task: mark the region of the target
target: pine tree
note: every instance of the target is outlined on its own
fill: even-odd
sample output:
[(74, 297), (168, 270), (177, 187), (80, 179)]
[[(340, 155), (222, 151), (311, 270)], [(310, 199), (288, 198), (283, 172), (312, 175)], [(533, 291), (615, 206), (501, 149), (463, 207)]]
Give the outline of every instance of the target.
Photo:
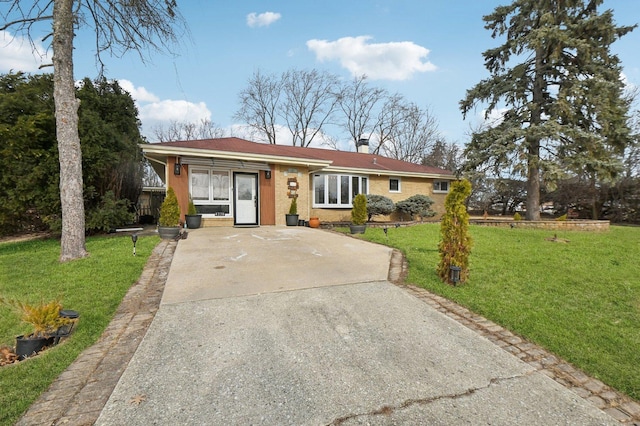
[(587, 173), (593, 176), (613, 176), (620, 165), (619, 159), (630, 140), (627, 123), (629, 104), (623, 96), (620, 60), (610, 52), (610, 45), (636, 27), (615, 25), (612, 11), (597, 12), (603, 0), (516, 0), (510, 5), (497, 7), (493, 13), (483, 18), (493, 38), (506, 36), (505, 44), (484, 52), (485, 65), (491, 75), (468, 91), (460, 106), (465, 117), (478, 103), (487, 103), (485, 119), (493, 112), (504, 111), (499, 124), (475, 132), (465, 151), (468, 158), (467, 168), (474, 169), (481, 165), (492, 165), (498, 174), (506, 170), (527, 176), (527, 220), (539, 220), (540, 184), (544, 173), (550, 177), (569, 171)]

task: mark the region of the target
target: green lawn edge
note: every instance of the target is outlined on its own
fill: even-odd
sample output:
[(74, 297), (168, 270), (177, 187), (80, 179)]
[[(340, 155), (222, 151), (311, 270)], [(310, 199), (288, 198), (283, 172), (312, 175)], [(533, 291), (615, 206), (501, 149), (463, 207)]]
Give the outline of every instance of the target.
[[(72, 335), (63, 342), (31, 359), (12, 365), (0, 367), (0, 425), (12, 425), (51, 384), (77, 357), (81, 352), (95, 343), (113, 318), (118, 307), (128, 290), (139, 278), (149, 257), (160, 240), (157, 236), (140, 236), (136, 244), (137, 255), (133, 256), (131, 239), (124, 235), (89, 237), (86, 244), (90, 257), (62, 264), (58, 261), (60, 240), (52, 239), (0, 244), (0, 293), (3, 297), (31, 302), (60, 298), (65, 309), (72, 309), (80, 312), (80, 319)], [(15, 346), (15, 336), (28, 331), (15, 312), (5, 306), (0, 306), (0, 345)]]
[(386, 235), (381, 228), (369, 228), (360, 238), (399, 249), (406, 257), (409, 267), (407, 282), (449, 299), (539, 345), (592, 376), (636, 400), (640, 399), (640, 267), (640, 227), (612, 227), (608, 232), (554, 231), (484, 227), (472, 225), (470, 229), (473, 245), (470, 261), (470, 278), (467, 284), (456, 287), (443, 284), (436, 275), (440, 226), (436, 223), (403, 228), (389, 228)]

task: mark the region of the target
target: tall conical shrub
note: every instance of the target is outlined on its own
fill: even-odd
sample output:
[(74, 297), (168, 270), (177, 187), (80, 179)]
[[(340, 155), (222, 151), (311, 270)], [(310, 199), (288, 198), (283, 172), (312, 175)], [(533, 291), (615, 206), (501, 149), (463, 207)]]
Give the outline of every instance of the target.
[(367, 199), (365, 194), (359, 194), (354, 197), (352, 210), (351, 213), (351, 220), (354, 225), (362, 225), (366, 223), (368, 215), (367, 214)]
[(450, 284), (456, 284), (451, 280), (450, 271), (450, 266), (455, 266), (461, 268), (460, 273), (460, 283), (464, 283), (468, 277), (469, 273), (468, 269), (472, 243), (468, 228), (469, 226), (469, 215), (466, 208), (465, 201), (471, 193), (471, 184), (466, 180), (460, 180), (452, 183), (450, 193), (446, 196), (445, 205), (446, 212), (442, 218), (441, 227), (441, 240), (439, 244), (440, 261), (437, 270), (439, 276), (443, 282)]
[(172, 187), (168, 187), (167, 193), (160, 210), (159, 225), (169, 227), (174, 227), (179, 225), (180, 217), (180, 210), (177, 198), (175, 193)]

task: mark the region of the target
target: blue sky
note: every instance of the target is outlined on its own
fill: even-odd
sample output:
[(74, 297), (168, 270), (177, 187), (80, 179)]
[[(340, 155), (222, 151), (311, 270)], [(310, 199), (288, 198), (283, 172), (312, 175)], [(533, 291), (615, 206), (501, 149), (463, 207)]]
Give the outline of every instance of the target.
[[(106, 77), (120, 80), (122, 85), (131, 92), (138, 105), (144, 134), (151, 137), (153, 127), (171, 120), (190, 121), (206, 118), (227, 129), (243, 123), (234, 123), (233, 116), (239, 107), (238, 96), (256, 70), (272, 75), (293, 69), (316, 69), (328, 71), (348, 80), (357, 74), (367, 73), (371, 84), (404, 95), (406, 99), (432, 112), (438, 121), (440, 131), (449, 142), (465, 143), (470, 126), (478, 123), (480, 115), (463, 120), (458, 103), (472, 86), (488, 75), (483, 65), (482, 52), (499, 44), (483, 26), (482, 16), (491, 13), (497, 5), (507, 4), (508, 0), (471, 0), (321, 1), (236, 1), (178, 0), (181, 11), (187, 23), (189, 32), (174, 49), (174, 54), (148, 53), (149, 59), (145, 65), (134, 52), (121, 58), (105, 57)], [(0, 35), (0, 72), (23, 70), (36, 72), (39, 61), (35, 60), (29, 44), (6, 32)], [(613, 45), (613, 50), (622, 60), (625, 78), (630, 86), (640, 86), (640, 28)], [(85, 28), (76, 34), (75, 78), (94, 77), (98, 74), (91, 33)], [(640, 0), (605, 0), (603, 8), (612, 8), (618, 25), (630, 25), (640, 22)]]

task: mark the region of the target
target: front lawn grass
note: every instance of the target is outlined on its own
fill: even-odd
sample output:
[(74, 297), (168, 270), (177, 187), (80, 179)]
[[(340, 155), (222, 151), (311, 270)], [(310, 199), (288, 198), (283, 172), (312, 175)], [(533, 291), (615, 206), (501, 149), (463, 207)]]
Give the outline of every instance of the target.
[[(159, 241), (158, 237), (140, 237), (137, 242), (137, 257), (132, 255), (132, 243), (129, 237), (89, 237), (86, 245), (91, 257), (63, 264), (59, 263), (60, 242), (54, 239), (0, 244), (0, 295), (6, 298), (34, 303), (60, 298), (64, 309), (70, 309), (80, 312), (79, 321), (71, 336), (59, 345), (41, 352), (38, 356), (16, 364), (0, 367), (0, 425), (12, 425), (19, 417), (52, 382), (63, 371), (67, 368), (84, 349), (95, 343), (112, 318), (127, 290), (137, 281), (150, 254)], [(15, 346), (15, 337), (30, 330), (20, 323), (19, 316), (9, 307), (0, 305), (0, 345)]]
[(408, 281), (454, 301), (551, 351), (591, 375), (635, 399), (640, 401), (640, 227), (613, 227), (607, 232), (561, 232), (556, 236), (570, 241), (565, 243), (547, 241), (555, 235), (553, 231), (470, 226), (474, 246), (470, 258), (470, 279), (464, 286), (453, 287), (442, 284), (435, 271), (438, 260), (439, 224), (426, 224), (413, 227), (388, 229), (388, 237), (381, 229), (369, 228), (362, 238), (398, 248), (405, 254), (409, 264)]

